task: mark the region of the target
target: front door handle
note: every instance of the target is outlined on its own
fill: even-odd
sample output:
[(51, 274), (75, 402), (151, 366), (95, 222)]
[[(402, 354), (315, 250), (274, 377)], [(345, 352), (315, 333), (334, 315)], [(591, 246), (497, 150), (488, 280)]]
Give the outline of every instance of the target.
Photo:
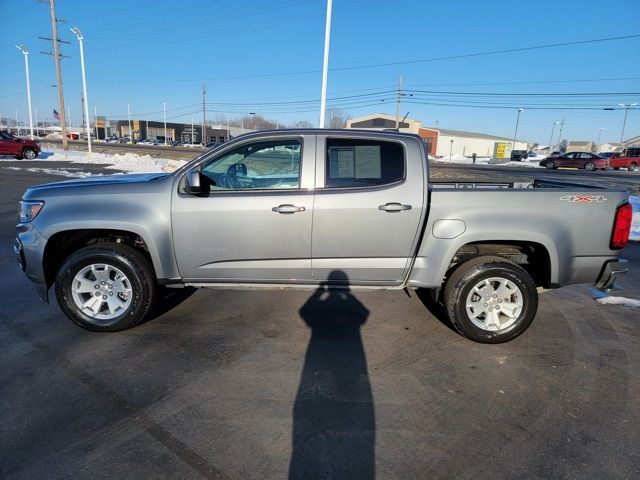
[(284, 214), (292, 214), (298, 212), (302, 212), (306, 210), (304, 206), (299, 207), (291, 204), (283, 204), (272, 208), (272, 211), (277, 213)]
[(380, 210), (388, 212), (398, 212), (402, 211), (411, 210), (413, 206), (409, 205), (404, 205), (397, 202), (393, 202), (389, 203), (384, 204), (386, 205), (381, 205), (377, 208)]

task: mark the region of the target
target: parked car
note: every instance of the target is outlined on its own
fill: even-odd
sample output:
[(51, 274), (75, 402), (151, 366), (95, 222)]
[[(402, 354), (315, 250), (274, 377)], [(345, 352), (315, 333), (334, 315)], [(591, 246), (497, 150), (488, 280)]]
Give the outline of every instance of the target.
[(526, 150), (512, 150), (510, 160), (513, 161), (522, 161), (526, 159), (528, 155), (528, 151)]
[(609, 160), (592, 153), (584, 152), (571, 152), (555, 157), (549, 157), (542, 160), (539, 165), (548, 169), (555, 169), (559, 167), (566, 167), (584, 169), (588, 171), (593, 171), (597, 169), (607, 170), (610, 167)]
[(530, 158), (537, 158), (538, 156), (536, 152), (530, 151), (529, 153), (528, 151), (527, 157)]
[(626, 168), (630, 171), (634, 171), (638, 170), (640, 163), (640, 147), (628, 147), (624, 152), (615, 154), (610, 158), (610, 162), (611, 166), (616, 170), (620, 168)]
[(210, 142), (206, 144), (206, 148), (216, 148), (218, 146), (222, 144), (218, 142)]
[(315, 288), (318, 296), (327, 289), (429, 289), (460, 334), (480, 343), (506, 342), (526, 331), (537, 313), (538, 287), (553, 288), (576, 283), (594, 283), (599, 290), (616, 290), (615, 278), (627, 272), (627, 262), (618, 256), (630, 237), (632, 210), (626, 190), (531, 180), (530, 188), (508, 183), (509, 190), (491, 183), (481, 187), (476, 183), (433, 183), (422, 138), (416, 135), (388, 132), (302, 129), (261, 132), (240, 136), (217, 149), (209, 151), (173, 172), (92, 177), (30, 187), (22, 196), (14, 250), (19, 264), (44, 300), (53, 284), (62, 311), (79, 326), (94, 331), (116, 331), (134, 327), (149, 317), (161, 287)]
[(15, 157), (17, 159), (25, 159), (32, 160), (38, 157), (41, 151), (40, 145), (35, 141), (28, 139), (22, 139), (13, 135), (7, 131), (0, 131), (0, 155), (7, 155)]

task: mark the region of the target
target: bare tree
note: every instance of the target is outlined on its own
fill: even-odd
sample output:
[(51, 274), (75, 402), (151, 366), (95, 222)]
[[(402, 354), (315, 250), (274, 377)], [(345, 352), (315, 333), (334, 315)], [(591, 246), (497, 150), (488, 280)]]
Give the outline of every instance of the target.
[(563, 139), (560, 143), (560, 148), (559, 148), (561, 152), (566, 152), (568, 144), (568, 141), (565, 139)]
[(313, 128), (314, 126), (310, 121), (306, 120), (300, 120), (292, 125), (293, 128)]
[(348, 119), (349, 121), (352, 117), (348, 113), (341, 109), (331, 109), (327, 111), (327, 124), (328, 128), (346, 128)]

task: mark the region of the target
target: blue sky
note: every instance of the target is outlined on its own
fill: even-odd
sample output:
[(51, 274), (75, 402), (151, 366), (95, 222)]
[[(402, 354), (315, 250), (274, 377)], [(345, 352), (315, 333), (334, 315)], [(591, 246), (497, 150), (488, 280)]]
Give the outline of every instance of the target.
[[(356, 116), (379, 112), (395, 114), (395, 91), (399, 75), (403, 75), (407, 96), (403, 97), (402, 114), (422, 121), (424, 125), (513, 136), (518, 106), (523, 108), (517, 137), (531, 142), (548, 143), (552, 122), (564, 119), (563, 138), (596, 141), (600, 127), (604, 128), (601, 141), (619, 141), (624, 114), (617, 104), (640, 102), (640, 37), (626, 39), (459, 58), (444, 58), (521, 48), (640, 34), (640, 4), (638, 0), (471, 1), (430, 2), (414, 0), (334, 0), (328, 90), (329, 104)], [(166, 102), (169, 120), (188, 122), (201, 119), (201, 83), (207, 86), (207, 117), (235, 117), (254, 112), (286, 124), (301, 120), (318, 122), (326, 0), (301, 0), (207, 1), (199, 0), (107, 1), (57, 0), (58, 17), (68, 22), (60, 25), (60, 37), (72, 43), (64, 46), (63, 74), (65, 100), (75, 124), (80, 121), (81, 87), (78, 42), (68, 28), (76, 26), (83, 30), (91, 114), (95, 104), (99, 115), (125, 119), (129, 103), (133, 118), (162, 120), (162, 102)], [(40, 53), (53, 47), (37, 36), (51, 36), (49, 8), (36, 0), (0, 1), (0, 115), (27, 119), (23, 57), (14, 44), (23, 43), (30, 49), (32, 98), (40, 117), (50, 117), (57, 100), (53, 59)], [(625, 138), (640, 134), (640, 108), (628, 114)], [(586, 93), (607, 95), (579, 96)]]

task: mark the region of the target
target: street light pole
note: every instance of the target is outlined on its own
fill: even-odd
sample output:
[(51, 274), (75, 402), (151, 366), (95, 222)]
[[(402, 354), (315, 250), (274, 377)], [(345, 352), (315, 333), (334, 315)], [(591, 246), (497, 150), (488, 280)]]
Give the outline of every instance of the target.
[(599, 153), (600, 147), (600, 142), (602, 131), (606, 129), (604, 128), (598, 128), (599, 132), (598, 137), (596, 149), (596, 154)]
[(516, 150), (516, 140), (519, 122), (519, 118), (521, 113), (524, 109), (522, 108), (518, 108), (517, 118), (514, 135), (513, 145), (512, 150)]
[(163, 102), (163, 111), (164, 131), (164, 144), (166, 147), (167, 143), (167, 137), (166, 118), (166, 102)]
[(30, 132), (30, 137), (33, 141), (34, 138), (33, 129), (32, 113), (31, 96), (30, 87), (29, 64), (28, 57), (29, 53), (27, 47), (23, 45), (16, 45), (16, 48), (18, 48), (24, 56), (25, 64), (26, 79), (27, 89), (27, 95), (29, 116)]
[(88, 105), (88, 99), (86, 83), (86, 77), (84, 57), (83, 38), (82, 32), (76, 27), (70, 29), (76, 36), (79, 42), (80, 52), (81, 67), (83, 87), (84, 106), (85, 126), (85, 132), (87, 136), (87, 142), (88, 152), (92, 153), (91, 140), (90, 127)]
[(623, 125), (621, 134), (620, 143), (621, 148), (622, 146), (626, 124), (627, 117), (628, 111), (630, 108), (634, 107), (638, 104), (637, 103), (634, 103), (630, 104), (618, 104), (622, 107), (625, 108), (625, 112)]
[(98, 106), (94, 105), (94, 121), (95, 139), (98, 140), (99, 138), (98, 132), (97, 115), (97, 107)]
[(450, 163), (452, 163), (452, 149), (454, 141), (452, 138), (450, 141)]
[(332, 8), (332, 0), (327, 0), (327, 6), (325, 30), (324, 52), (322, 80), (321, 101), (320, 116), (319, 127), (324, 129), (325, 125), (326, 96), (328, 71), (329, 51), (331, 24)]
[(551, 133), (549, 145), (548, 150), (548, 158), (551, 154), (553, 149), (552, 141), (553, 143), (553, 136), (556, 124), (557, 126), (561, 122), (555, 121), (553, 124)]

